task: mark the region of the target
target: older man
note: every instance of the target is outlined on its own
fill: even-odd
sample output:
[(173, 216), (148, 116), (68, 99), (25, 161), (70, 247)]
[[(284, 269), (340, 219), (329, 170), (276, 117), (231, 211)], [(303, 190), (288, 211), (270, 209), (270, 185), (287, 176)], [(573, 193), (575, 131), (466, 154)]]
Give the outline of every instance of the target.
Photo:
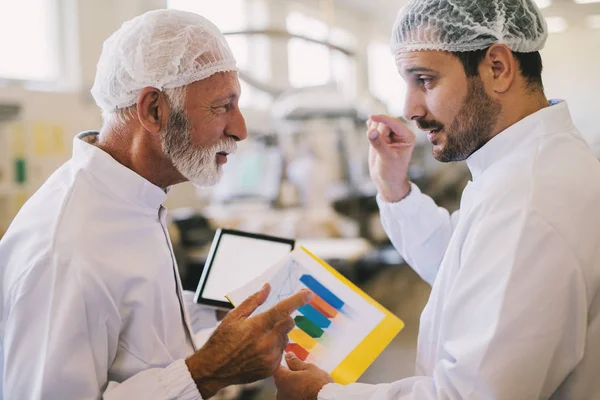
[(415, 376), (387, 384), (343, 386), (329, 383), (327, 373), (296, 359), (289, 360), (291, 370), (281, 368), (276, 377), (281, 399), (400, 400), (467, 399), (487, 400), (572, 399), (600, 399), (600, 205), (600, 165), (573, 124), (566, 102), (547, 101), (542, 87), (540, 50), (548, 37), (544, 18), (532, 0), (412, 0), (398, 16), (392, 40), (398, 70), (407, 83), (405, 118), (416, 122), (433, 144), (433, 156), (441, 162), (466, 161), (473, 178), (462, 195), (460, 212), (451, 216), (409, 182), (407, 173), (416, 137), (401, 121), (385, 116), (372, 116), (369, 129), (371, 174), (379, 190), (379, 201), (384, 229), (406, 260), (433, 288), (421, 319)]
[(73, 158), (55, 172), (19, 213), (0, 244), (1, 289), (0, 356), (2, 399), (208, 399), (224, 386), (254, 381), (271, 375), (276, 370), (293, 323), (288, 314), (311, 299), (309, 294), (300, 292), (262, 315), (248, 317), (266, 299), (270, 288), (266, 287), (228, 315), (205, 346), (197, 348), (165, 223), (166, 211), (163, 206), (169, 186), (189, 180), (197, 185), (215, 185), (221, 174), (221, 168), (240, 140), (247, 138), (245, 123), (238, 107), (240, 89), (234, 59), (221, 33), (213, 24), (196, 14), (163, 10), (147, 13), (126, 23), (105, 42), (92, 93), (103, 113), (104, 125), (101, 132), (86, 132), (74, 139)]

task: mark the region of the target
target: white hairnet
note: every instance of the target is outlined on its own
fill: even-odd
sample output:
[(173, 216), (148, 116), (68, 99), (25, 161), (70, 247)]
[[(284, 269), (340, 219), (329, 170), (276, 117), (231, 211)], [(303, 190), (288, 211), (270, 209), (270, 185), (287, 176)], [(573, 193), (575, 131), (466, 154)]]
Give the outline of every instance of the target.
[(236, 62), (224, 37), (215, 25), (200, 15), (178, 10), (157, 10), (145, 13), (125, 23), (105, 41), (97, 67), (96, 78), (91, 92), (98, 106), (104, 111), (108, 112), (135, 104), (142, 89), (146, 87), (154, 87), (159, 89), (180, 87), (208, 77), (218, 72), (237, 71)]
[(407, 6), (400, 10), (394, 26), (391, 42), (391, 49), (394, 54), (400, 51), (437, 50), (453, 52), (470, 51), (485, 49), (496, 43), (507, 45), (514, 52), (526, 53), (538, 51), (543, 48), (547, 38), (547, 25), (539, 9), (532, 0), (411, 0)]

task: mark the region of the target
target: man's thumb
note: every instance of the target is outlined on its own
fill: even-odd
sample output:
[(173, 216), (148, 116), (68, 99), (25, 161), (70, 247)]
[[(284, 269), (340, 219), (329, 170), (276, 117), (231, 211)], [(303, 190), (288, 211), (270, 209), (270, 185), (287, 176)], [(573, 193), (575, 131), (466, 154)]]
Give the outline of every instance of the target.
[(373, 128), (369, 129), (367, 132), (367, 136), (373, 148), (379, 150), (384, 148), (384, 141), (383, 143), (382, 135), (377, 128), (378, 124), (373, 124)]
[(286, 353), (285, 355), (285, 359), (289, 369), (292, 371), (299, 371), (307, 369), (308, 365), (308, 364), (301, 360), (292, 353)]

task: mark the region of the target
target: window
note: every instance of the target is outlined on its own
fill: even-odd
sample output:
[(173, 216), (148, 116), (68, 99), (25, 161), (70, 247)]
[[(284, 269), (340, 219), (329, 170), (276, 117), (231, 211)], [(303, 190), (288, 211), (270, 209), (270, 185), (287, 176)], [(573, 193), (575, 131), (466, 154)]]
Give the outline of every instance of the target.
[(329, 62), (329, 51), (327, 47), (317, 44), (308, 42), (298, 38), (293, 38), (289, 40), (288, 47), (289, 79), (291, 86), (298, 88), (328, 84), (330, 81), (331, 73)]
[[(331, 53), (331, 58), (333, 78), (341, 92), (350, 97), (356, 96), (356, 62), (354, 57), (346, 55), (342, 52), (333, 50)], [(349, 31), (339, 28), (331, 28), (329, 41), (335, 45), (345, 49), (352, 50), (357, 47), (356, 39)]]
[[(250, 11), (254, 12), (253, 18), (260, 19), (261, 15), (254, 14), (265, 14), (266, 10), (258, 8), (248, 9), (248, 4), (246, 0), (228, 0), (224, 1), (204, 0), (168, 0), (167, 4), (168, 8), (179, 9), (200, 14), (212, 22), (224, 33), (242, 31), (249, 27), (249, 22), (247, 16)], [(226, 39), (237, 62), (238, 68), (260, 78), (262, 73), (270, 71), (268, 57), (265, 56), (265, 50), (268, 46), (262, 38), (250, 37), (243, 35), (226, 35)], [(242, 96), (240, 100), (240, 108), (266, 108), (271, 101), (270, 97), (253, 87), (241, 81)]]
[(0, 63), (0, 78), (19, 80), (48, 82), (57, 80), (60, 76), (60, 55), (59, 42), (60, 30), (58, 0), (19, 0), (17, 1), (3, 1), (0, 6), (0, 52), (2, 59)]
[[(322, 85), (328, 83), (331, 77), (331, 72), (329, 56), (329, 49), (322, 45), (310, 42), (297, 38), (291, 38), (288, 43), (288, 58), (289, 78), (290, 84), (294, 87), (304, 87)], [(326, 41), (328, 34), (328, 28), (326, 24), (318, 20), (297, 12), (291, 12), (287, 18), (286, 24), (287, 30), (291, 33), (308, 37), (313, 39)]]
[(394, 58), (387, 43), (379, 42), (373, 42), (369, 45), (368, 54), (369, 76), (369, 84), (370, 92), (386, 104), (390, 113), (397, 116), (402, 115), (407, 87), (397, 70)]
[[(353, 95), (355, 86), (354, 59), (339, 51), (330, 49), (323, 45), (296, 38), (291, 38), (288, 43), (288, 58), (289, 80), (292, 87), (305, 87), (323, 85), (334, 81), (344, 94)], [(356, 45), (354, 37), (348, 31), (338, 28), (331, 28), (321, 21), (298, 12), (292, 12), (287, 17), (286, 24), (287, 30), (291, 33), (317, 40), (326, 41), (343, 48), (351, 49)]]

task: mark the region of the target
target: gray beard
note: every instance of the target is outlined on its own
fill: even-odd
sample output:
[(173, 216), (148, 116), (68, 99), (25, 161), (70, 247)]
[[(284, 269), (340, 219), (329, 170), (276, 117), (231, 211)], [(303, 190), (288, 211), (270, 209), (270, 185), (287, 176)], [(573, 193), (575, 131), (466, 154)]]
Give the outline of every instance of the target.
[(166, 128), (161, 134), (161, 141), (164, 154), (169, 158), (176, 169), (187, 179), (196, 186), (201, 187), (207, 187), (216, 185), (221, 178), (223, 172), (221, 167), (216, 160), (216, 154), (223, 151), (230, 153), (235, 152), (236, 147), (236, 143), (235, 139), (228, 137), (222, 140), (215, 145), (207, 148), (196, 148), (192, 145), (188, 120), (184, 113), (180, 111), (171, 112)]

